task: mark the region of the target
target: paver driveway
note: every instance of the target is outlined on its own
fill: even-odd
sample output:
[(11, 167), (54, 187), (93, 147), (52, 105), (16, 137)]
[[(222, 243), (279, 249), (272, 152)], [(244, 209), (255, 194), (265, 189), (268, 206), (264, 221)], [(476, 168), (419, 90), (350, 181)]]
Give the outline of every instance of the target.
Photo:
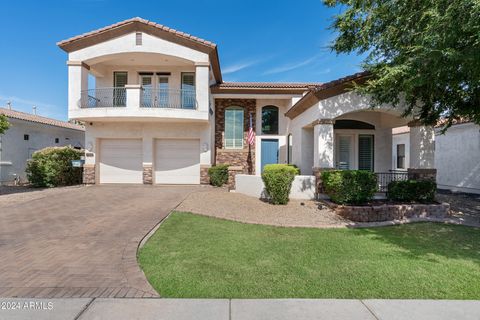
[(138, 244), (146, 233), (160, 221), (191, 192), (202, 188), (191, 186), (94, 186), (62, 189), (57, 192), (46, 192), (44, 197), (39, 196), (21, 201), (0, 205), (0, 297), (149, 297), (157, 295), (147, 282), (136, 261), (136, 252)]

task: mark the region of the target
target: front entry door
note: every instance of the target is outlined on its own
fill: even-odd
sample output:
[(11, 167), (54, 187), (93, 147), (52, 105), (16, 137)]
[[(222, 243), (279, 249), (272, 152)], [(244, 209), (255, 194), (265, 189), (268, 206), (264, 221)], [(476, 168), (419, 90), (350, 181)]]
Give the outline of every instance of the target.
[(270, 164), (277, 164), (278, 162), (279, 148), (279, 144), (278, 139), (262, 139), (261, 142), (261, 170), (263, 173), (263, 169), (265, 165)]

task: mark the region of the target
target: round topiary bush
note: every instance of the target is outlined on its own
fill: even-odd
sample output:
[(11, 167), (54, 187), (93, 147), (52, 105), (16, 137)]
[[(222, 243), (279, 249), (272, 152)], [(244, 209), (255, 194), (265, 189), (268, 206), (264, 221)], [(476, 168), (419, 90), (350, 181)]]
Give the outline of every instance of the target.
[(289, 195), (291, 188), (292, 183), (294, 179), (295, 175), (299, 174), (299, 169), (293, 166), (284, 164), (271, 164), (265, 166), (262, 175), (262, 179), (265, 185), (265, 188), (270, 198), (272, 204), (279, 204), (283, 205), (288, 203), (289, 199)]
[(52, 187), (73, 185), (82, 183), (82, 168), (72, 167), (71, 162), (73, 160), (79, 160), (83, 154), (82, 150), (78, 150), (71, 147), (48, 147), (33, 153), (32, 158), (27, 163), (26, 171), (29, 182), (36, 187)]
[(210, 184), (214, 186), (220, 187), (227, 183), (228, 181), (228, 169), (229, 165), (225, 164), (220, 164), (222, 165), (217, 165), (212, 167), (208, 169), (208, 173), (210, 178)]

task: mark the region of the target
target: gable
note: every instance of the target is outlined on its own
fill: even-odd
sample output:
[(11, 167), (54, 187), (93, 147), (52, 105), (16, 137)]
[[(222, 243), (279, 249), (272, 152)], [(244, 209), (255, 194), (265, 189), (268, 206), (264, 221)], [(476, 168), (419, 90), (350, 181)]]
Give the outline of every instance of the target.
[(198, 51), (203, 53), (208, 54), (212, 68), (212, 70), (217, 82), (222, 82), (217, 46), (211, 42), (170, 28), (144, 19), (138, 18), (130, 19), (90, 32), (58, 42), (57, 45), (63, 50), (69, 53), (93, 46), (120, 37), (137, 32), (141, 32), (167, 41), (178, 45)]

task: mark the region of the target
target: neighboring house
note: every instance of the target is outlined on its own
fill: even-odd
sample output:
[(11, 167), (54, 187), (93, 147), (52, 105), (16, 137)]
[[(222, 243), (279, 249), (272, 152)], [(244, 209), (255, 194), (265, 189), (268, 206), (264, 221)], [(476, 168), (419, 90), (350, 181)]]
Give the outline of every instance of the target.
[(66, 122), (4, 108), (0, 108), (0, 113), (6, 116), (10, 125), (9, 129), (2, 135), (0, 135), (0, 183), (8, 183), (16, 180), (23, 181), (26, 179), (25, 169), (27, 162), (35, 151), (42, 149), (46, 147), (71, 145), (78, 148), (83, 148), (85, 132), (82, 126), (77, 125)]
[[(447, 130), (445, 134), (441, 133), (440, 126), (436, 128), (435, 137), (435, 166), (437, 169), (437, 180), (438, 188), (464, 192), (480, 194), (480, 126), (468, 121), (457, 121)], [(408, 153), (403, 154), (402, 150), (409, 150), (410, 146), (410, 136), (408, 127), (398, 128), (394, 137), (393, 150), (392, 148), (393, 159), (401, 159), (394, 163), (396, 169), (404, 169), (398, 166), (403, 156), (406, 168), (411, 158)]]
[[(84, 183), (193, 184), (208, 183), (207, 169), (214, 164), (228, 163), (238, 173), (260, 174), (264, 165), (270, 163), (291, 163), (299, 166), (303, 174), (310, 175), (333, 168), (348, 169), (362, 169), (387, 173), (391, 170), (392, 128), (403, 126), (408, 123), (412, 126), (411, 137), (415, 142), (409, 153), (418, 155), (418, 160), (412, 161), (410, 170), (417, 174), (434, 175), (433, 162), (433, 129), (420, 126), (415, 121), (401, 117), (401, 110), (393, 110), (386, 105), (372, 110), (368, 99), (357, 95), (349, 90), (353, 81), (364, 81), (368, 74), (360, 73), (327, 83), (295, 83), (223, 82), (216, 44), (140, 18), (134, 18), (60, 42), (58, 46), (68, 53), (69, 107), (69, 118), (86, 122), (86, 161), (84, 169)], [(256, 136), (253, 146), (246, 142), (251, 120)], [(94, 78), (94, 85), (88, 82)]]

